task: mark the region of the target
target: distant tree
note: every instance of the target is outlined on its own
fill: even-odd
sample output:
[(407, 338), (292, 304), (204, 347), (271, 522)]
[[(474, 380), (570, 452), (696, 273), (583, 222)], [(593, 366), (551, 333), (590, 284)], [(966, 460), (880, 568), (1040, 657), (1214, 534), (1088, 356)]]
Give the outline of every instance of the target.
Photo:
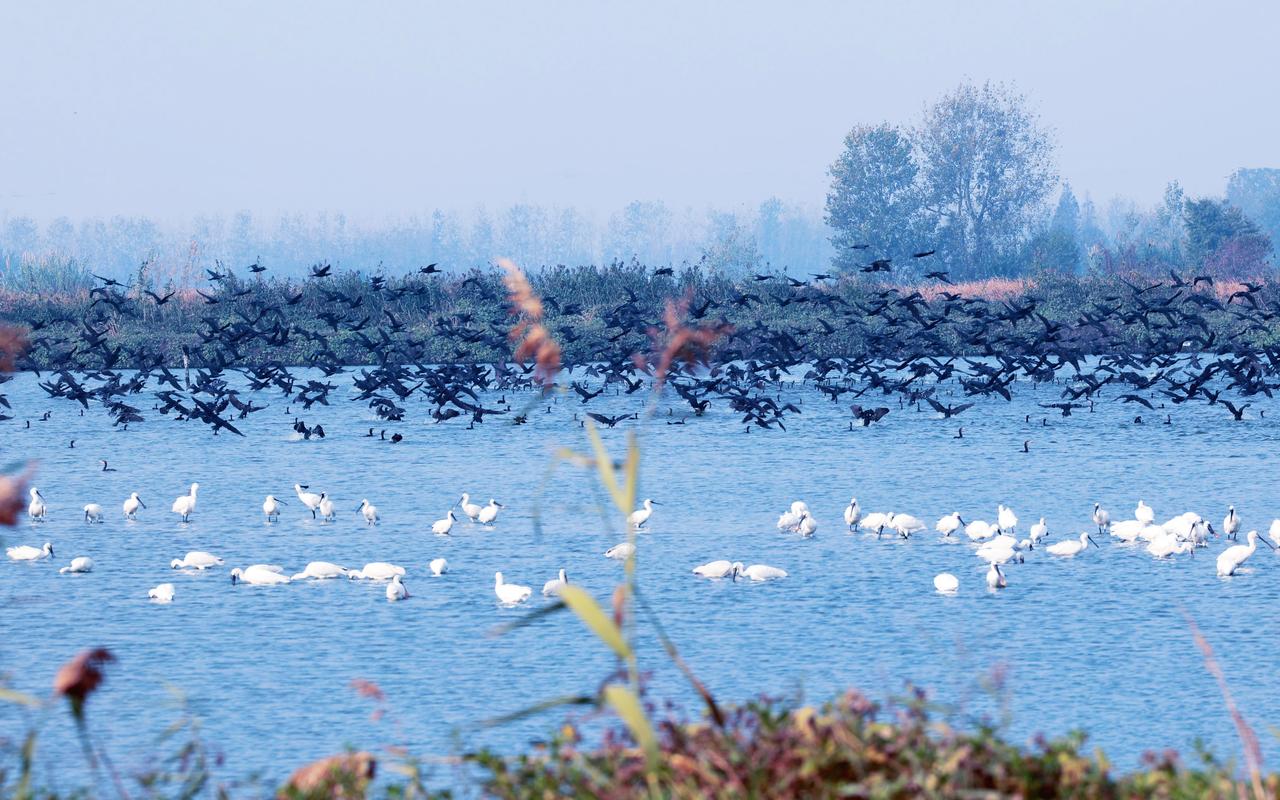
[(708, 222), (708, 240), (702, 256), (702, 262), (711, 269), (723, 272), (731, 276), (740, 276), (761, 266), (761, 257), (753, 235), (738, 219), (736, 214), (725, 212), (710, 212)]
[(1193, 266), (1224, 276), (1235, 277), (1251, 275), (1266, 267), (1272, 244), (1268, 236), (1238, 208), (1223, 200), (1207, 198), (1186, 201), (1184, 215), (1187, 239), (1187, 254)]
[(1228, 181), (1226, 195), (1228, 201), (1240, 209), (1261, 228), (1262, 232), (1268, 235), (1273, 244), (1280, 242), (1280, 169), (1268, 168), (1240, 169), (1231, 175)]
[(871, 257), (899, 257), (928, 247), (929, 242), (923, 238), (924, 222), (918, 178), (919, 171), (909, 133), (887, 124), (855, 127), (845, 138), (845, 149), (829, 171), (833, 183), (826, 202), (826, 222), (832, 230), (831, 242), (835, 249), (833, 263), (839, 269), (850, 269), (868, 262)]
[(1009, 255), (1019, 248), (1057, 180), (1051, 139), (1028, 108), (1024, 97), (1001, 85), (987, 83), (980, 87), (965, 83), (930, 107), (914, 137), (920, 157), (921, 185), (924, 205), (938, 223), (937, 246), (954, 273), (965, 277), (1009, 269), (1015, 263)]
[(1054, 269), (1070, 273), (1079, 272), (1083, 252), (1080, 243), (1080, 208), (1069, 183), (1064, 185), (1048, 230), (1041, 237), (1037, 248), (1038, 262), (1032, 266)]

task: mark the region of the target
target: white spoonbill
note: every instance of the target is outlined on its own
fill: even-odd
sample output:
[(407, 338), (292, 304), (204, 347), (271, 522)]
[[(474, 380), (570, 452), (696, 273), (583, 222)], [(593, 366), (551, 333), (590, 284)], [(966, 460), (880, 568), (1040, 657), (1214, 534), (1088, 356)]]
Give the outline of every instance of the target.
[(1154, 520), (1154, 511), (1149, 505), (1145, 504), (1144, 500), (1140, 499), (1134, 513), (1134, 518), (1138, 521), (1150, 525)]
[(953, 574), (944, 572), (934, 576), (933, 583), (936, 591), (943, 593), (953, 593), (958, 590), (959, 582), (957, 577)]
[(1217, 558), (1217, 575), (1221, 577), (1230, 576), (1255, 552), (1257, 543), (1261, 541), (1268, 547), (1274, 549), (1272, 545), (1264, 539), (1260, 539), (1256, 530), (1251, 530), (1246, 536), (1247, 544), (1239, 544), (1226, 548)]
[(5, 550), (9, 559), (16, 561), (30, 561), (39, 560), (50, 557), (54, 555), (54, 550), (51, 543), (45, 542), (41, 548), (25, 545), (10, 547)]
[(482, 508), (477, 516), (477, 521), (482, 524), (486, 525), (490, 525), (496, 520), (499, 510), (505, 506), (491, 498), (488, 505)]
[(1087, 532), (1082, 532), (1078, 540), (1072, 539), (1061, 541), (1047, 547), (1047, 552), (1053, 555), (1070, 557), (1078, 554), (1086, 549), (1089, 544), (1093, 544), (1096, 548), (1098, 546)]
[(731, 562), (727, 560), (718, 560), (694, 567), (692, 573), (700, 577), (714, 579), (720, 579), (728, 576), (736, 579), (743, 567), (742, 562)]
[(305, 491), (308, 487), (295, 483), (294, 487), (297, 497), (304, 507), (311, 511), (314, 520), (317, 516), (317, 512), (323, 495)]
[(562, 588), (568, 584), (567, 574), (565, 569), (559, 569), (558, 577), (550, 580), (545, 583), (542, 589), (543, 596), (558, 596)]
[(1011, 508), (1003, 505), (998, 505), (997, 525), (1002, 533), (1015, 533), (1018, 522), (1018, 519)]
[(1110, 536), (1126, 542), (1131, 542), (1140, 537), (1143, 530), (1147, 525), (1138, 520), (1125, 520), (1113, 523), (1109, 528)]
[(998, 533), (998, 527), (989, 523), (984, 520), (973, 520), (966, 525), (964, 529), (967, 536), (971, 541), (979, 541), (990, 538)]
[(360, 579), (378, 581), (388, 580), (397, 575), (403, 576), (407, 573), (404, 567), (386, 562), (369, 562), (360, 570), (347, 571), (348, 578), (353, 580)]
[(148, 591), (148, 598), (156, 602), (163, 603), (167, 603), (172, 602), (175, 592), (175, 586), (171, 583), (162, 583), (153, 588)]
[(893, 516), (893, 512), (872, 512), (864, 516), (860, 522), (860, 529), (867, 531), (875, 531), (878, 538), (882, 533), (883, 529), (888, 526)]
[(844, 511), (843, 516), (849, 531), (855, 530), (862, 517), (862, 512), (858, 504), (857, 497), (851, 498), (849, 504)]
[(329, 562), (313, 561), (308, 563), (302, 572), (294, 574), (291, 579), (296, 582), (310, 578), (320, 580), (332, 579), (344, 576), (349, 572), (343, 567)]
[(1111, 518), (1109, 512), (1102, 508), (1099, 503), (1095, 503), (1092, 518), (1100, 533), (1105, 531), (1110, 525)]
[(530, 587), (515, 584), (505, 583), (501, 572), (495, 572), (495, 594), (503, 605), (512, 606), (528, 600), (532, 593)]
[(935, 525), (935, 531), (940, 533), (945, 537), (949, 537), (963, 526), (964, 523), (958, 511), (953, 512), (940, 518)]
[(84, 519), (86, 523), (103, 523), (104, 513), (102, 506), (96, 503), (90, 503), (83, 506)]
[(399, 575), (394, 575), (386, 587), (385, 593), (387, 600), (393, 602), (403, 600), (410, 596), (406, 586), (403, 584)]
[(361, 513), (367, 525), (372, 526), (378, 523), (379, 517), (377, 508), (366, 499), (362, 499), (362, 504), (355, 510)]
[(789, 509), (781, 514), (778, 519), (777, 528), (780, 531), (796, 531), (803, 516), (810, 512), (806, 502), (797, 500), (791, 503)]
[(431, 560), (429, 564), (429, 568), (433, 576), (440, 576), (444, 574), (448, 571), (448, 563), (446, 559), (442, 557)]
[(1174, 555), (1192, 552), (1195, 546), (1193, 542), (1181, 540), (1176, 536), (1165, 531), (1161, 528), (1162, 534), (1151, 539), (1146, 548), (1147, 552), (1156, 558), (1161, 559)]
[(628, 517), (628, 523), (633, 527), (638, 529), (643, 527), (652, 515), (652, 507), (659, 504), (651, 499), (645, 499), (643, 503), (643, 507), (632, 512)]
[(1280, 519), (1274, 519), (1271, 523), (1269, 528), (1268, 535), (1272, 542), (1277, 545), (1280, 545)]
[(133, 492), (128, 499), (124, 501), (122, 508), (125, 518), (129, 520), (136, 520), (136, 515), (139, 508), (146, 508), (145, 504), (140, 498), (139, 493)]
[(194, 512), (197, 502), (197, 494), (199, 487), (199, 483), (192, 483), (187, 494), (179, 497), (175, 499), (171, 507), (171, 512), (181, 515), (183, 524), (189, 521), (189, 516)]
[(327, 494), (322, 492), (320, 501), (318, 505), (317, 510), (322, 520), (326, 522), (333, 522), (336, 517), (336, 512), (334, 502)]
[(925, 525), (920, 519), (908, 514), (895, 514), (891, 515), (888, 525), (894, 530), (903, 538), (909, 538), (910, 534), (926, 529)]
[(436, 521), (431, 526), (432, 532), (438, 535), (450, 535), (450, 531), (456, 519), (451, 507), (444, 518)]
[(210, 553), (202, 551), (188, 551), (182, 559), (175, 559), (171, 561), (171, 569), (189, 568), (204, 570), (214, 566), (222, 565), (224, 560)]
[(87, 573), (93, 571), (94, 563), (90, 557), (75, 557), (68, 566), (59, 569), (59, 574), (78, 573)]
[(1030, 528), (1029, 532), (1029, 536), (1033, 546), (1041, 541), (1048, 534), (1048, 530), (1044, 517), (1041, 517), (1038, 522), (1033, 524)]
[(636, 553), (636, 546), (629, 542), (623, 542), (610, 548), (604, 553), (605, 557), (616, 560), (626, 560)]
[(818, 525), (815, 519), (806, 511), (802, 516), (796, 530), (801, 537), (808, 538), (813, 536), (817, 529)]
[(991, 563), (986, 574), (986, 583), (990, 589), (1001, 589), (1007, 587), (1007, 581), (1005, 576), (999, 565), (995, 563)]
[(233, 569), (230, 574), (232, 584), (243, 583), (251, 585), (276, 585), (290, 583), (290, 578), (283, 574), (283, 569), (275, 565), (255, 564), (243, 569), (239, 568)]
[(483, 507), (477, 504), (470, 502), (470, 495), (467, 493), (463, 493), (460, 499), (455, 505), (460, 507), (463, 512), (471, 521), (475, 521), (480, 513)]
[(262, 505), (262, 510), (268, 522), (273, 522), (279, 519), (280, 509), (285, 503), (279, 500), (272, 495), (267, 495)]
[(784, 569), (762, 564), (754, 564), (749, 566), (744, 570), (740, 570), (740, 573), (753, 581), (765, 581), (784, 578), (788, 577), (788, 573)]
[(28, 508), (28, 515), (34, 521), (39, 522), (44, 521), (47, 509), (43, 496), (37, 488), (33, 487), (28, 491), (31, 499)]
[(996, 537), (983, 543), (976, 551), (976, 555), (983, 560), (992, 563), (1004, 564), (1010, 561), (1019, 561), (1023, 560), (1017, 549), (1017, 540), (1013, 537), (1006, 534), (1001, 534)]
[(1233, 505), (1232, 505), (1223, 521), (1223, 531), (1226, 538), (1231, 539), (1235, 539), (1240, 526), (1240, 520), (1235, 510)]

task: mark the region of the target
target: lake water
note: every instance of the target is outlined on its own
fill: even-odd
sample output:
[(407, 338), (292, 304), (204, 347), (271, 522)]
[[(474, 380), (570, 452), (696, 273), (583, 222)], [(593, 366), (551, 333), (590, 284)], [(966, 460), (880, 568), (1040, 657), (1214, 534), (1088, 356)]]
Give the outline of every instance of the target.
[[(485, 744), (512, 750), (553, 730), (563, 710), (483, 731), (470, 725), (559, 695), (592, 690), (613, 666), (603, 647), (566, 612), (494, 639), (485, 633), (546, 603), (538, 589), (560, 569), (602, 599), (621, 577), (621, 565), (601, 555), (625, 536), (613, 516), (604, 516), (594, 474), (562, 462), (548, 481), (556, 447), (587, 448), (575, 396), (533, 410), (529, 425), (426, 423), (428, 407), (411, 404), (408, 422), (385, 426), (344, 396), (301, 416), (330, 432), (324, 441), (298, 441), (281, 399), (241, 424), (247, 437), (210, 436), (207, 427), (156, 416), (124, 433), (112, 429), (104, 412), (45, 397), (29, 374), (5, 385), (18, 419), (0, 425), (0, 460), (35, 459), (49, 521), (3, 531), (4, 545), (54, 543), (57, 557), (37, 563), (0, 562), (0, 668), (14, 688), (46, 694), (56, 667), (85, 646), (107, 646), (120, 658), (89, 707), (90, 724), (124, 771), (174, 748), (157, 737), (178, 716), (168, 687), (180, 689), (203, 720), (205, 737), (225, 755), (224, 778), (261, 774), (273, 783), (299, 764), (350, 746), (404, 745), (416, 753), (442, 755)], [(804, 413), (786, 417), (788, 431), (748, 433), (722, 402), (685, 426), (666, 425), (666, 401), (648, 422), (628, 422), (602, 435), (620, 457), (628, 427), (638, 429), (642, 448), (641, 494), (661, 501), (640, 541), (639, 583), (692, 668), (723, 703), (745, 701), (760, 693), (824, 700), (851, 686), (882, 699), (917, 683), (954, 708), (957, 721), (1006, 712), (1015, 740), (1082, 729), (1123, 769), (1135, 767), (1144, 749), (1190, 749), (1197, 738), (1227, 757), (1240, 752), (1230, 718), (1189, 632), (1186, 615), (1194, 618), (1216, 650), (1236, 700), (1260, 734), (1270, 762), (1280, 750), (1266, 726), (1280, 723), (1280, 680), (1273, 666), (1280, 633), (1280, 561), (1262, 547), (1237, 578), (1215, 578), (1216, 539), (1197, 556), (1161, 561), (1106, 537), (1081, 557), (1059, 560), (1037, 550), (1025, 564), (1008, 566), (1008, 589), (990, 593), (968, 542), (941, 541), (931, 525), (946, 512), (994, 521), (997, 502), (1011, 504), (1026, 527), (1044, 515), (1052, 542), (1087, 529), (1095, 500), (1124, 520), (1142, 497), (1160, 521), (1190, 509), (1219, 524), (1232, 502), (1249, 530), (1279, 516), (1277, 403), (1259, 399), (1239, 424), (1220, 408), (1184, 405), (1131, 424), (1136, 409), (1103, 397), (1095, 411), (1062, 418), (1035, 405), (1057, 399), (1057, 388), (1018, 384), (1013, 403), (987, 399), (955, 421), (896, 407), (882, 423), (849, 431), (847, 407), (800, 386), (783, 391)], [(381, 559), (407, 566), (410, 601), (388, 604), (382, 584), (341, 580), (272, 587), (232, 586), (230, 567), (271, 562), (299, 572), (310, 559), (357, 567)], [(931, 527), (908, 541), (845, 532), (840, 512), (854, 494), (865, 509), (912, 513)], [(691, 692), (643, 625), (638, 644), (653, 696), (698, 711)], [(460, 521), (449, 539), (428, 530), (465, 491), (507, 504), (492, 530)], [(791, 577), (766, 584), (699, 581), (690, 568), (720, 558), (781, 566)], [(43, 769), (80, 762), (74, 731), (61, 713), (44, 719)], [(812, 540), (776, 532), (776, 517), (794, 499), (807, 500), (821, 526)], [(313, 521), (292, 495), (295, 481), (335, 497), (340, 516), (333, 525)], [(523, 609), (499, 608), (492, 587), (495, 569), (536, 592)], [(223, 556), (228, 565), (199, 574), (171, 571), (168, 562), (195, 548)], [(371, 720), (373, 705), (350, 688), (354, 678), (374, 681), (387, 694), (388, 716)], [(201, 484), (198, 509), (187, 526), (167, 509), (193, 480)], [(0, 738), (17, 739), (31, 719), (0, 704)], [(620, 413), (641, 408), (640, 396), (598, 398), (587, 410)], [(277, 525), (264, 524), (259, 506), (268, 492), (291, 502)], [(136, 522), (124, 522), (119, 505), (134, 490), (149, 504)], [(364, 496), (380, 508), (383, 523), (368, 529), (353, 510)], [(172, 605), (148, 603), (147, 589), (168, 580), (178, 588)], [(961, 579), (957, 596), (935, 594), (931, 578), (945, 570)], [(83, 554), (97, 562), (91, 575), (59, 575), (56, 569)], [(370, 424), (406, 435), (398, 446), (363, 437)], [(106, 507), (106, 523), (87, 526), (79, 509), (89, 501)], [(425, 565), (441, 555), (451, 564), (447, 576), (432, 579)], [(1003, 674), (1001, 693), (989, 694), (992, 672)], [(22, 427), (48, 408), (52, 419)], [(100, 457), (119, 471), (99, 472)]]

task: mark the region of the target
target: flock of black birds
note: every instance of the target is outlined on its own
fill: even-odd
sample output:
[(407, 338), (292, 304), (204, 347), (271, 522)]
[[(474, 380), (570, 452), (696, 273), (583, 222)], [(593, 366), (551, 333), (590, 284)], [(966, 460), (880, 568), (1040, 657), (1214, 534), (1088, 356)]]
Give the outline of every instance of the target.
[[(23, 320), (28, 346), (17, 367), (35, 371), (47, 396), (103, 409), (121, 429), (156, 417), (201, 422), (217, 432), (243, 435), (235, 423), (269, 407), (261, 395), (276, 393), (292, 416), (339, 398), (366, 404), (381, 422), (402, 422), (415, 406), (436, 424), (460, 419), (473, 426), (495, 418), (522, 425), (539, 398), (517, 405), (517, 393), (541, 393), (585, 405), (602, 395), (634, 394), (653, 384), (665, 301), (683, 299), (681, 325), (717, 332), (708, 364), (673, 363), (663, 383), (674, 401), (667, 422), (681, 425), (721, 405), (751, 428), (785, 430), (784, 419), (801, 408), (783, 401), (779, 386), (798, 379), (833, 402), (850, 404), (849, 428), (877, 424), (896, 409), (929, 407), (948, 420), (975, 406), (949, 397), (1012, 399), (1018, 381), (1061, 385), (1061, 399), (1041, 405), (1066, 417), (1105, 398), (1153, 410), (1201, 401), (1243, 419), (1252, 397), (1280, 390), (1280, 345), (1275, 344), (1280, 305), (1264, 284), (1241, 283), (1226, 292), (1208, 276), (1136, 282), (1064, 280), (1054, 294), (1034, 287), (1012, 299), (994, 300), (953, 291), (945, 272), (930, 273), (932, 283), (913, 288), (870, 284), (865, 278), (816, 274), (807, 282), (779, 274), (755, 274), (738, 281), (699, 281), (668, 268), (630, 273), (633, 285), (593, 297), (557, 297), (554, 280), (532, 276), (546, 310), (546, 324), (565, 351), (565, 386), (541, 387), (533, 365), (510, 360), (512, 316), (500, 278), (494, 270), (451, 277), (432, 264), (405, 278), (337, 274), (320, 264), (302, 284), (263, 281), (256, 262), (249, 282), (226, 270), (208, 270), (208, 288), (160, 293), (100, 277), (77, 316), (48, 305)], [(127, 336), (161, 313), (178, 314), (177, 342)], [(584, 416), (610, 428), (638, 415), (584, 412)], [(306, 440), (327, 435), (298, 416), (293, 427)], [(320, 378), (298, 375), (299, 366), (320, 372)], [(441, 348), (453, 348), (453, 358), (439, 359)]]

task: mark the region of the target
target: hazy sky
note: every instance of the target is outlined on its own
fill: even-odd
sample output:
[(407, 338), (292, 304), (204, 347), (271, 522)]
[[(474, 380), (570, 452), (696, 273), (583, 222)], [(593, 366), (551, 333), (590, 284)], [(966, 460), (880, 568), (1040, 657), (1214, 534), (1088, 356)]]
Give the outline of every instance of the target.
[(1280, 72), (1280, 3), (1274, 2), (790, 2), (545, 2), (541, 3), (113, 2), (5, 2), (0, 18), (0, 214), (67, 215), (147, 214), (167, 219), (247, 208), (259, 213), (341, 211), (364, 219), (404, 216), (437, 206), (460, 208), (526, 201), (607, 211), (634, 199), (661, 199), (675, 206), (750, 206), (771, 195), (819, 207), (842, 136), (853, 123), (916, 119), (924, 103), (966, 79), (1011, 81), (1030, 96), (1044, 123), (1056, 131), (1062, 175), (1100, 201), (1116, 193), (1153, 203), (1168, 180), (1177, 177), (1192, 194), (1221, 193), (1226, 175), (1239, 166), (1280, 166), (1280, 110), (1273, 81)]

